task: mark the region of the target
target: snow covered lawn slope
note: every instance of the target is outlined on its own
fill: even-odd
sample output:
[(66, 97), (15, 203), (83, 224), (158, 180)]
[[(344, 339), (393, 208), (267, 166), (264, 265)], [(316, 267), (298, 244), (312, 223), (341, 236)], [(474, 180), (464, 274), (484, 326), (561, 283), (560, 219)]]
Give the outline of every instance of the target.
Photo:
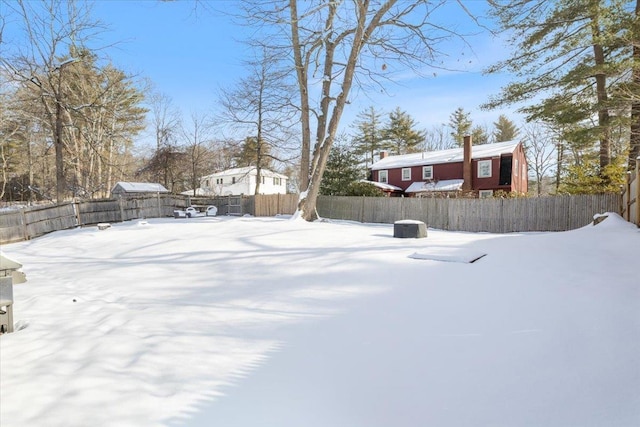
[[(0, 336), (0, 426), (250, 426), (295, 427), (491, 426), (640, 426), (640, 231), (614, 215), (599, 225), (563, 233), (495, 235), (430, 231), (427, 239), (393, 239), (393, 226), (334, 222), (307, 223), (279, 218), (199, 218), (187, 221), (169, 219), (117, 224), (105, 231), (89, 228), (59, 232), (32, 241), (2, 246), (3, 253), (24, 265), (28, 283), (14, 286), (16, 333)], [(468, 252), (488, 254), (473, 264), (409, 258), (414, 253), (432, 253), (440, 247), (445, 253)]]

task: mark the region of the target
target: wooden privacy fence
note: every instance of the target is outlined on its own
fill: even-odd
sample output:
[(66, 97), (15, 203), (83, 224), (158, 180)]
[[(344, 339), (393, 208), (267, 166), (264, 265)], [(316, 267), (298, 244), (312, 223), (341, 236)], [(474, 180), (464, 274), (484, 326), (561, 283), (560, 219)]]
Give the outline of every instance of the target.
[(595, 195), (552, 196), (547, 197), (503, 199), (494, 198), (478, 199), (410, 198), (392, 198), (320, 196), (318, 203), (318, 212), (321, 217), (376, 223), (392, 223), (399, 220), (410, 219), (423, 221), (430, 227), (443, 230), (499, 233), (541, 231), (564, 231), (579, 228), (592, 222), (595, 214), (606, 212), (621, 213), (621, 194), (601, 194)]
[[(430, 227), (444, 230), (490, 232), (563, 231), (578, 228), (591, 223), (595, 214), (606, 212), (622, 212), (622, 206), (630, 203), (631, 211), (635, 208), (637, 222), (638, 197), (624, 203), (620, 194), (557, 196), (534, 198), (506, 199), (462, 199), (353, 197), (319, 196), (317, 207), (320, 217), (376, 223), (391, 223), (403, 219), (422, 220)], [(53, 231), (106, 222), (118, 222), (141, 218), (173, 217), (173, 209), (186, 207), (193, 204), (218, 206), (218, 214), (268, 216), (295, 213), (297, 206), (298, 194), (207, 198), (196, 198), (173, 195), (158, 195), (143, 197), (85, 201), (56, 206), (32, 207), (0, 213), (0, 244), (30, 239)], [(637, 192), (638, 178), (629, 186)]]
[(149, 218), (173, 216), (173, 209), (186, 207), (186, 199), (179, 196), (164, 195), (160, 196), (95, 200), (59, 205), (29, 207), (0, 213), (0, 244), (26, 240), (43, 235), (49, 232), (105, 222), (120, 222), (138, 218)]
[(174, 209), (183, 209), (191, 205), (216, 205), (219, 215), (240, 215), (249, 214), (263, 216), (273, 216), (279, 214), (293, 214), (297, 206), (298, 195), (239, 196), (228, 196), (208, 198), (161, 194), (157, 195), (86, 201), (57, 205), (27, 207), (22, 209), (0, 212), (0, 244), (32, 239), (54, 231), (107, 222), (120, 222), (134, 219), (172, 217)]
[(636, 160), (635, 172), (631, 172), (627, 175), (626, 184), (623, 194), (622, 209), (622, 214), (625, 219), (630, 222), (640, 226), (640, 156)]
[(295, 194), (284, 194), (280, 195), (259, 195), (255, 196), (254, 216), (274, 216), (280, 214), (292, 214), (296, 211), (299, 198), (299, 195)]

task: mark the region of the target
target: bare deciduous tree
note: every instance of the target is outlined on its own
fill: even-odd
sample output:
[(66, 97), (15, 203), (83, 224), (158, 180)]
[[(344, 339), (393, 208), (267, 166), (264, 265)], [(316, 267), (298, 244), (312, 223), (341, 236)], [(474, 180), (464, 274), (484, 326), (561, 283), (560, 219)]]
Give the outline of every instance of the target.
[(181, 126), (180, 113), (178, 109), (174, 106), (172, 100), (168, 95), (156, 91), (149, 97), (149, 103), (151, 115), (151, 121), (154, 133), (156, 145), (155, 153), (143, 171), (152, 173), (151, 179), (163, 184), (166, 188), (170, 188), (174, 180), (169, 169), (180, 156), (177, 149), (177, 137)]
[(544, 178), (549, 176), (554, 170), (556, 166), (556, 150), (558, 144), (554, 133), (545, 125), (541, 123), (530, 123), (524, 126), (524, 143), (529, 161), (529, 169), (534, 175), (536, 179), (536, 193), (539, 197), (542, 194)]
[[(393, 0), (375, 1), (363, 0), (300, 2), (296, 0), (269, 2), (246, 2), (246, 9), (251, 21), (268, 28), (276, 28), (269, 37), (271, 47), (287, 49), (294, 62), (295, 79), (298, 90), (302, 141), (300, 183), (303, 189), (298, 207), (299, 213), (306, 220), (314, 220), (316, 201), (329, 153), (336, 136), (343, 112), (350, 99), (354, 85), (363, 85), (367, 82), (379, 83), (385, 80), (396, 64), (415, 69), (418, 65), (433, 64), (438, 52), (436, 43), (456, 34), (442, 26), (434, 25), (431, 20), (433, 11), (445, 3), (422, 0), (407, 2)], [(311, 123), (315, 120), (315, 143), (310, 157), (312, 136)]]
[(208, 172), (213, 161), (212, 146), (212, 131), (210, 119), (205, 114), (191, 113), (189, 125), (181, 125), (181, 136), (184, 142), (185, 147), (186, 159), (188, 166), (187, 178), (193, 190), (193, 196), (196, 196), (199, 185), (200, 178)]
[(230, 89), (221, 89), (219, 93), (220, 113), (217, 119), (218, 125), (226, 127), (236, 135), (236, 145), (238, 149), (242, 148), (246, 152), (248, 147), (252, 150), (250, 165), (256, 167), (256, 183), (255, 194), (260, 194), (261, 170), (276, 161), (287, 161), (289, 156), (281, 156), (291, 149), (292, 131), (296, 111), (292, 105), (293, 88), (287, 84), (284, 72), (279, 68), (280, 64), (277, 58), (269, 54), (264, 46), (257, 46), (259, 50), (257, 58), (247, 63), (249, 74)]

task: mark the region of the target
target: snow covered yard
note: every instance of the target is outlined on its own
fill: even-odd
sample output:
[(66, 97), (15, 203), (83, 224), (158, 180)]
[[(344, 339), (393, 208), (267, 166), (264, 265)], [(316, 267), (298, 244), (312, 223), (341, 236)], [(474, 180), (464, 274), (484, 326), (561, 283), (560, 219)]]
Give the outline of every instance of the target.
[[(23, 264), (28, 282), (14, 287), (16, 332), (0, 337), (0, 426), (24, 426), (345, 426), (639, 426), (640, 422), (640, 230), (614, 216), (597, 225), (570, 232), (498, 235), (430, 231), (427, 239), (393, 239), (393, 226), (336, 222), (307, 223), (279, 218), (200, 218), (189, 220), (162, 219), (119, 224), (101, 232), (94, 227), (54, 233), (36, 240), (3, 246), (3, 253)], [(488, 254), (473, 264), (409, 258), (413, 254), (438, 250), (451, 254), (457, 251)]]

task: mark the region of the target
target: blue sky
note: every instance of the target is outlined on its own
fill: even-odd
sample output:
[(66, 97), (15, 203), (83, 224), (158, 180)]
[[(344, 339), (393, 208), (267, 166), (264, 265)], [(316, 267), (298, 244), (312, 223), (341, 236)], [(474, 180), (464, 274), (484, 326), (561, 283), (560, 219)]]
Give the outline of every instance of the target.
[[(118, 68), (151, 80), (159, 91), (169, 96), (187, 118), (191, 112), (212, 114), (215, 110), (217, 87), (230, 87), (243, 73), (242, 62), (248, 54), (247, 48), (240, 41), (246, 28), (234, 25), (230, 16), (219, 11), (233, 11), (238, 5), (232, 0), (186, 1), (161, 2), (153, 0), (143, 1), (104, 0), (95, 2), (92, 14), (110, 29), (101, 35), (103, 45), (117, 44), (104, 51)], [(495, 40), (486, 32), (472, 25), (458, 6), (453, 2), (437, 16), (444, 25), (468, 33), (479, 33), (467, 39), (474, 51), (467, 50), (462, 57), (460, 47), (452, 45), (448, 57), (442, 58), (446, 65), (459, 71), (437, 71), (437, 76), (433, 77), (433, 70), (426, 70), (426, 78), (402, 70), (398, 75), (395, 84), (388, 87), (388, 94), (359, 92), (345, 113), (342, 125), (344, 130), (356, 117), (357, 113), (371, 105), (386, 113), (399, 106), (417, 120), (422, 129), (448, 122), (449, 116), (458, 106), (470, 112), (474, 123), (490, 127), (502, 112), (518, 123), (521, 119), (510, 109), (495, 111), (480, 111), (479, 106), (492, 94), (496, 94), (508, 80), (507, 75), (483, 76), (481, 70), (508, 52), (503, 44)], [(467, 0), (464, 6), (481, 15), (487, 6), (485, 1)]]

